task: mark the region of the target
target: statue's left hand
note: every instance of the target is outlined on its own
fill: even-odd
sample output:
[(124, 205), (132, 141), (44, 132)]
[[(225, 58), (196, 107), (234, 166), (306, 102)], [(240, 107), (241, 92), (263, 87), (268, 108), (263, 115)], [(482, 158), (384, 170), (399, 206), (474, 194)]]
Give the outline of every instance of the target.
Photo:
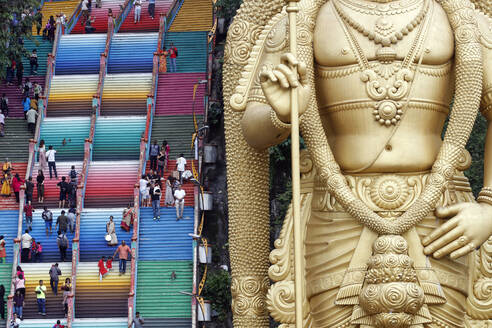
[(437, 208), (435, 213), (438, 218), (444, 219), (448, 219), (448, 221), (434, 230), (426, 237), (422, 241), (425, 247), (423, 252), (427, 255), (431, 254), (438, 259), (450, 254), (451, 259), (455, 259), (465, 255), (471, 252), (484, 243), (492, 235), (492, 206), (487, 204), (479, 203), (460, 203), (449, 206)]

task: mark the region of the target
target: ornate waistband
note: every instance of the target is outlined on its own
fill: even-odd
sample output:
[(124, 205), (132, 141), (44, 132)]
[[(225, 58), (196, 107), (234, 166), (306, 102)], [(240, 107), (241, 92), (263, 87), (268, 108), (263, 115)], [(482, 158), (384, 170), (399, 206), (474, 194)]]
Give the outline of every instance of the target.
[[(322, 111), (321, 115), (328, 115), (339, 112), (344, 111), (361, 110), (374, 109), (376, 102), (374, 101), (368, 101), (363, 100), (356, 102), (352, 101), (348, 102), (338, 103), (325, 105), (320, 108)], [(430, 101), (416, 100), (410, 100), (408, 103), (408, 109), (414, 109), (432, 111), (442, 113), (447, 115), (449, 112), (449, 105), (429, 100)]]
[[(420, 195), (429, 177), (429, 172), (424, 173), (402, 174), (369, 174), (345, 175), (348, 184), (352, 191), (372, 210), (378, 212), (382, 216), (386, 215), (393, 217), (399, 213), (406, 211)], [(444, 206), (458, 202), (469, 201), (474, 200), (468, 180), (461, 172), (457, 172), (441, 197), (438, 206)], [(312, 206), (313, 210), (322, 211), (345, 211), (342, 207), (328, 191), (326, 187), (315, 182), (311, 185), (313, 188), (313, 193)]]

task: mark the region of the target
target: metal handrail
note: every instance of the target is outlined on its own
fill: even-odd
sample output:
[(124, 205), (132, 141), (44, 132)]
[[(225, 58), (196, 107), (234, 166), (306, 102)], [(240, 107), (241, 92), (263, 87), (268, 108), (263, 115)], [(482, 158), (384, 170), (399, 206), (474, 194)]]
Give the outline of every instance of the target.
[(184, 2), (184, 0), (174, 0), (173, 4), (171, 6), (172, 9), (169, 11), (168, 12), (166, 16), (167, 17), (166, 30), (167, 31), (168, 31), (173, 22), (182, 6)]
[(66, 22), (64, 34), (70, 34), (72, 30), (76, 24), (80, 16), (83, 0), (81, 0), (77, 6), (72, 13), (68, 22)]
[(134, 3), (134, 0), (126, 0), (124, 4), (123, 3), (123, 8), (118, 14), (118, 15), (115, 20), (115, 33), (117, 33), (122, 24), (131, 10), (132, 7)]
[[(55, 67), (55, 60), (61, 34), (61, 25), (58, 19), (53, 46), (52, 53), (47, 56), (48, 68), (46, 74), (44, 94), (38, 102), (38, 112), (39, 116), (36, 122), (35, 132), (33, 138), (29, 140), (29, 150), (28, 161), (26, 170), (26, 174), (24, 178), (26, 181), (30, 175), (31, 177), (35, 161), (36, 150), (36, 146), (39, 140), (41, 124), (46, 114), (47, 101), (49, 96), (52, 78), (54, 74)], [(20, 191), (19, 196), (19, 206), (18, 225), (17, 236), (14, 240), (14, 246), (12, 270), (12, 279), (10, 292), (8, 296), (6, 327), (8, 327), (13, 314), (13, 299), (15, 288), (13, 280), (16, 274), (16, 268), (20, 261), (20, 243), (22, 232), (23, 213), (25, 201), (25, 187), (23, 186)]]

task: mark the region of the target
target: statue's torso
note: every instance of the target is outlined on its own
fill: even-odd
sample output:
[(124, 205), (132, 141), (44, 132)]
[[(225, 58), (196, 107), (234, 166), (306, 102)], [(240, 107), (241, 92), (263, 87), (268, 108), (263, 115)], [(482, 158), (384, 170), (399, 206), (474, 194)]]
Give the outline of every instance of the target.
[[(453, 65), (454, 45), (453, 34), (446, 15), (438, 4), (431, 5), (427, 15), (432, 15), (428, 31), (423, 39), (425, 52), (419, 71), (408, 85), (408, 94), (393, 101), (401, 106), (403, 114), (396, 124), (385, 125), (376, 120), (375, 105), (385, 99), (374, 100), (366, 90), (366, 83), (361, 80), (361, 69), (350, 42), (343, 27), (343, 21), (337, 14), (332, 2), (328, 2), (319, 10), (314, 37), (314, 49), (317, 74), (316, 81), (319, 108), (336, 160), (345, 171), (376, 172), (403, 172), (422, 171), (430, 168), (435, 159), (441, 143), (441, 133), (453, 93)], [(396, 52), (396, 58), (391, 65), (379, 66), (379, 75), (377, 79), (381, 84), (390, 86), (397, 80), (398, 70), (384, 77), (383, 68), (388, 72), (402, 63), (414, 44), (419, 28), (417, 27), (392, 47)], [(375, 15), (371, 8), (358, 7), (355, 0), (337, 1), (340, 8), (367, 29), (373, 31), (376, 22), (383, 15)], [(386, 15), (388, 21), (394, 23), (393, 30), (398, 31), (410, 22), (421, 10), (423, 4), (422, 0), (408, 0), (407, 3), (390, 15)], [(347, 27), (362, 50), (371, 68), (380, 63), (376, 58), (376, 50), (382, 47), (372, 42), (351, 27)], [(413, 72), (418, 64), (418, 56), (410, 67)], [(421, 24), (425, 32), (425, 17)], [(371, 3), (375, 6), (382, 4)]]

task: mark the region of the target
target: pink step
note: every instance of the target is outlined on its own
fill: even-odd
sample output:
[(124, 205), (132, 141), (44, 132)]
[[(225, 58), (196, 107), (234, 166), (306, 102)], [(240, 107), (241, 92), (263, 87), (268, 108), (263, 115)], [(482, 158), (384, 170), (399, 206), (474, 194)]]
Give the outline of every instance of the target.
[[(9, 102), (9, 117), (24, 117), (23, 111), (22, 100), (22, 92), (17, 84), (17, 80), (16, 78), (12, 81), (16, 83), (8, 87), (4, 80), (0, 85), (0, 97), (4, 92), (8, 98)], [(31, 83), (38, 82), (43, 88), (43, 94), (44, 91), (45, 76), (28, 76), (31, 82)], [(33, 95), (31, 91), (31, 98)], [(24, 77), (23, 83), (25, 79)]]
[[(166, 73), (164, 74), (159, 74), (156, 104), (156, 110), (155, 114), (159, 116), (178, 115), (191, 115), (193, 112), (193, 90), (194, 86), (197, 82), (206, 78), (206, 73)], [(201, 83), (198, 87), (195, 100), (195, 113), (201, 115), (204, 113), (204, 101), (205, 85)]]

